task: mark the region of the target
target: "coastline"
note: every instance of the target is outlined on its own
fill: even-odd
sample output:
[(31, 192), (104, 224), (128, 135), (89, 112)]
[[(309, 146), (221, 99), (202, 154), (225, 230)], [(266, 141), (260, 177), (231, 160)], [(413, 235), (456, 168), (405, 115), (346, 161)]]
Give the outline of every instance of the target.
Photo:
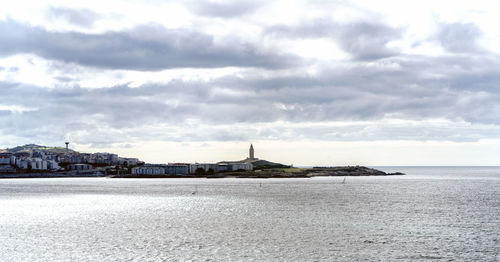
[(69, 171), (67, 172), (57, 172), (23, 173), (0, 173), (0, 179), (5, 179), (28, 178), (54, 178), (75, 177), (105, 177), (109, 176), (98, 171), (85, 172), (79, 171)]
[(349, 166), (345, 167), (327, 167), (305, 168), (274, 168), (249, 171), (224, 172), (201, 176), (189, 175), (176, 175), (172, 174), (160, 175), (136, 175), (130, 174), (110, 175), (104, 174), (97, 170), (82, 171), (54, 172), (34, 173), (8, 173), (0, 174), (0, 179), (25, 178), (50, 178), (73, 177), (99, 177), (122, 178), (141, 178), (145, 179), (158, 178), (205, 178), (209, 179), (222, 178), (307, 178), (319, 176), (383, 176), (406, 175), (400, 172), (388, 173), (372, 168), (360, 166)]

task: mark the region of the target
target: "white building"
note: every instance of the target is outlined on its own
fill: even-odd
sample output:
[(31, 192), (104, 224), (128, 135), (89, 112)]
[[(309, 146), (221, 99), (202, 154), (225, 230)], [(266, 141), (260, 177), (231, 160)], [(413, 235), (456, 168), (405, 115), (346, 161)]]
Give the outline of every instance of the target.
[(47, 170), (47, 161), (43, 160), (40, 158), (30, 158), (32, 159), (28, 159), (29, 166), (33, 169), (31, 170)]
[(11, 158), (12, 154), (10, 153), (1, 153), (0, 156), (0, 165), (10, 165), (11, 162)]
[(248, 171), (253, 170), (253, 165), (250, 163), (230, 163), (232, 171), (242, 170), (246, 170)]
[(139, 160), (140, 159), (134, 158), (124, 158), (124, 162), (126, 162), (128, 167), (133, 166), (134, 166), (138, 164)]
[(249, 171), (253, 170), (253, 166), (251, 163), (239, 162), (222, 162), (218, 163), (218, 171), (222, 172), (225, 171), (232, 171), (245, 170)]
[(141, 167), (136, 167), (132, 168), (131, 173), (135, 175), (163, 175), (165, 174), (165, 170), (164, 167), (160, 166), (139, 166)]

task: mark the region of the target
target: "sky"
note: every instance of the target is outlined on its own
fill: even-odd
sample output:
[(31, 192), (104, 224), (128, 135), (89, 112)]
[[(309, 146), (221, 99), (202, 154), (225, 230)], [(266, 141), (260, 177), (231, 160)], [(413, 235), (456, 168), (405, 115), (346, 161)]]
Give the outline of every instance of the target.
[(250, 142), (254, 144), (256, 157), (286, 164), (311, 165), (500, 165), (500, 15), (500, 4), (497, 0), (443, 1), (352, 0), (348, 1), (265, 1), (253, 0), (231, 1), (186, 0), (178, 1), (143, 0), (71, 1), (31, 1), (19, 0), (3, 2), (0, 12), (0, 149), (31, 143), (60, 147), (68, 140), (71, 148), (83, 152), (112, 152), (154, 163), (181, 162), (209, 162), (244, 159), (247, 155)]

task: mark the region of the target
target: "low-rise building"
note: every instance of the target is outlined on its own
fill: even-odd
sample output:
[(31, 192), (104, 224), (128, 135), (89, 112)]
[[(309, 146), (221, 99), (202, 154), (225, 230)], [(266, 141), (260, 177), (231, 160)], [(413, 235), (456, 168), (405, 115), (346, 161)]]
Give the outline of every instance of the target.
[(165, 170), (164, 166), (156, 165), (143, 165), (145, 166), (141, 166), (132, 168), (131, 173), (135, 175), (163, 175), (165, 174)]
[(253, 170), (253, 165), (250, 163), (246, 163), (242, 162), (240, 163), (232, 163), (230, 164), (232, 172), (233, 171), (243, 170), (248, 171)]
[(11, 157), (14, 155), (11, 153), (0, 153), (0, 165), (10, 165), (11, 163)]
[(28, 159), (24, 158), (16, 158), (16, 162), (15, 166), (21, 169), (28, 169)]
[(195, 174), (197, 169), (201, 168), (202, 170), (203, 168), (204, 172), (208, 172), (211, 170), (214, 172), (218, 172), (218, 164), (204, 163), (197, 163), (193, 164), (190, 164), (189, 169), (190, 174)]
[(47, 170), (47, 161), (43, 160), (40, 158), (30, 158), (32, 159), (28, 159), (29, 166), (30, 166), (32, 170)]
[(86, 163), (87, 161), (86, 155), (82, 154), (77, 154), (79, 155), (74, 155), (69, 158), (69, 163), (73, 164), (77, 164)]
[(224, 172), (231, 171), (231, 166), (229, 164), (223, 163), (219, 163), (218, 166), (218, 172)]
[(218, 170), (219, 172), (230, 171), (234, 171), (243, 170), (248, 171), (253, 170), (253, 166), (251, 163), (243, 162), (219, 162), (218, 165)]
[(67, 166), (67, 169), (73, 171), (78, 171), (89, 170), (93, 168), (93, 166), (89, 164), (71, 164)]
[(55, 170), (59, 170), (60, 168), (58, 164), (55, 160), (49, 160), (48, 159), (47, 164), (48, 169), (55, 171)]
[(123, 158), (123, 162), (128, 164), (126, 165), (129, 166), (136, 166), (138, 164), (139, 160), (140, 159), (134, 158)]
[(166, 174), (181, 175), (188, 175), (189, 173), (189, 165), (187, 164), (170, 164), (166, 166), (164, 166), (165, 172)]

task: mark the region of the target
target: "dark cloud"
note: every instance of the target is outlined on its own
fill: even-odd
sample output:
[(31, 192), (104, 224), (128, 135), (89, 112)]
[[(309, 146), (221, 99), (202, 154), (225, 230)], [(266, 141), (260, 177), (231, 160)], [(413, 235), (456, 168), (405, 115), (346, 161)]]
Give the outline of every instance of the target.
[(392, 56), (398, 54), (398, 50), (388, 47), (387, 44), (392, 40), (398, 39), (401, 35), (400, 31), (384, 25), (364, 23), (359, 23), (346, 26), (340, 35), (339, 41), (341, 48), (359, 59), (368, 60)]
[(159, 70), (171, 68), (207, 68), (232, 66), (237, 67), (261, 67), (270, 69), (281, 68), (294, 65), (299, 61), (297, 57), (290, 55), (282, 55), (263, 50), (256, 46), (249, 43), (232, 40), (227, 43), (216, 42), (212, 36), (190, 30), (171, 30), (159, 25), (143, 25), (127, 31), (111, 32), (100, 34), (88, 34), (73, 32), (64, 33), (58, 32), (51, 32), (39, 27), (28, 27), (11, 20), (0, 22), (0, 34), (2, 38), (0, 45), (0, 55), (5, 56), (20, 53), (32, 53), (48, 59), (74, 63), (87, 66), (116, 69), (149, 70)]
[(279, 25), (273, 26), (265, 30), (265, 35), (293, 38), (330, 38), (336, 41), (342, 49), (352, 55), (355, 59), (362, 60), (371, 60), (393, 56), (399, 54), (399, 50), (386, 46), (390, 41), (397, 40), (401, 37), (402, 33), (401, 29), (394, 28), (380, 23), (358, 22), (347, 24), (340, 24), (328, 19), (316, 19), (318, 20), (308, 21), (294, 26), (284, 25)]
[[(17, 112), (6, 110), (0, 114), (0, 121), (5, 124), (0, 128), (1, 134), (14, 134), (20, 137), (63, 137), (67, 133), (79, 133), (78, 137), (82, 142), (100, 145), (104, 143), (128, 143), (135, 139), (160, 139), (168, 141), (202, 141), (206, 140), (237, 141), (256, 139), (285, 139), (295, 137), (342, 140), (371, 140), (390, 139), (471, 141), (486, 137), (495, 137), (500, 123), (500, 93), (497, 85), (500, 73), (500, 59), (479, 55), (473, 58), (461, 56), (441, 58), (432, 58), (421, 56), (401, 56), (382, 59), (371, 66), (361, 63), (353, 63), (349, 66), (323, 65), (314, 75), (303, 73), (279, 75), (252, 73), (216, 78), (210, 81), (174, 80), (167, 84), (151, 83), (134, 88), (126, 85), (99, 88), (63, 87), (49, 89), (40, 87), (4, 82), (0, 83), (0, 101), (6, 101), (21, 108), (34, 108), (34, 111)], [(428, 119), (443, 119), (451, 122), (436, 126), (408, 126), (404, 124), (354, 124), (334, 128), (324, 123), (340, 121), (371, 121), (375, 123), (388, 117), (424, 122)], [(291, 123), (290, 127), (280, 127), (279, 121)], [(302, 123), (312, 123), (311, 127), (299, 125)], [(254, 123), (268, 123), (253, 127)], [(99, 137), (91, 136), (98, 131)]]
[(257, 9), (263, 4), (261, 1), (250, 1), (245, 0), (241, 1), (234, 1), (223, 3), (219, 2), (207, 1), (199, 1), (191, 2), (189, 8), (199, 15), (207, 16), (220, 17), (232, 18), (233, 17), (239, 17), (246, 14), (254, 12)]
[(62, 76), (56, 76), (58, 77), (53, 77), (56, 79), (61, 82), (70, 82), (74, 81), (74, 79), (70, 77)]
[(84, 27), (90, 27), (102, 16), (88, 9), (74, 9), (62, 7), (54, 7), (52, 6), (48, 8), (47, 15), (49, 19), (61, 19), (66, 21), (72, 24)]
[(437, 36), (438, 40), (445, 49), (451, 52), (460, 53), (469, 53), (482, 52), (481, 48), (477, 46), (476, 41), (482, 34), (479, 28), (473, 23), (453, 23), (449, 24), (443, 24), (439, 33)]

